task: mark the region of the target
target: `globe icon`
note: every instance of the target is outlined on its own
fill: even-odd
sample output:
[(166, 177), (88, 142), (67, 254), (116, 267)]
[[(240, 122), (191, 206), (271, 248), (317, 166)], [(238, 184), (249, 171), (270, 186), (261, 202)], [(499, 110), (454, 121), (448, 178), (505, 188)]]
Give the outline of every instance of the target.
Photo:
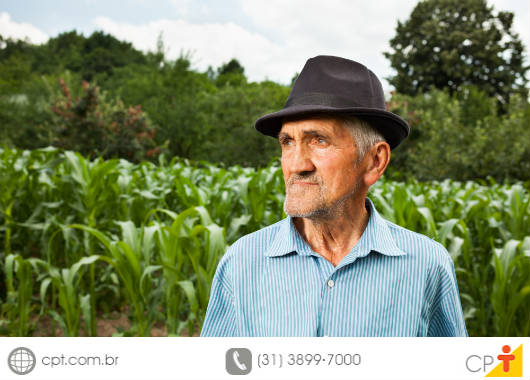
[(11, 370), (15, 373), (19, 375), (24, 375), (30, 373), (34, 368), (36, 363), (36, 359), (34, 353), (30, 349), (23, 347), (19, 347), (13, 350), (12, 350), (8, 357), (8, 365)]

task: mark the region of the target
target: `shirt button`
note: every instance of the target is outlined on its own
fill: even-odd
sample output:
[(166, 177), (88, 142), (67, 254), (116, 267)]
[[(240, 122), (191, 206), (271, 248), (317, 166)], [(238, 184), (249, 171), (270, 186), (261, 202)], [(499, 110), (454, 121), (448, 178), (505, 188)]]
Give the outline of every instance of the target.
[(331, 289), (334, 285), (334, 281), (330, 279), (327, 284), (328, 284), (328, 285)]

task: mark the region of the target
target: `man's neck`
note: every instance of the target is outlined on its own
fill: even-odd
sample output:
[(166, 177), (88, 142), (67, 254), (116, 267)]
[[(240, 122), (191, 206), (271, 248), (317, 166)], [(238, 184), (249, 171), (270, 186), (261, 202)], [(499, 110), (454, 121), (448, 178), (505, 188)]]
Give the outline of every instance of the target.
[(363, 199), (353, 200), (347, 202), (334, 218), (294, 218), (293, 222), (299, 233), (310, 246), (314, 252), (318, 253), (335, 266), (347, 255), (360, 239), (367, 225), (370, 216)]

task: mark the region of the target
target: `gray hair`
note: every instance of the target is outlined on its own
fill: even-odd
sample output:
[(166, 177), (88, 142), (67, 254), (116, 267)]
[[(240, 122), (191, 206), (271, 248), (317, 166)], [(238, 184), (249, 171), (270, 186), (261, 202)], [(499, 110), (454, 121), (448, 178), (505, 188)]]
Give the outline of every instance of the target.
[(374, 127), (364, 120), (353, 116), (340, 116), (336, 119), (342, 121), (343, 125), (347, 128), (355, 142), (359, 154), (358, 159), (359, 164), (362, 161), (366, 153), (377, 143), (386, 141), (382, 134)]

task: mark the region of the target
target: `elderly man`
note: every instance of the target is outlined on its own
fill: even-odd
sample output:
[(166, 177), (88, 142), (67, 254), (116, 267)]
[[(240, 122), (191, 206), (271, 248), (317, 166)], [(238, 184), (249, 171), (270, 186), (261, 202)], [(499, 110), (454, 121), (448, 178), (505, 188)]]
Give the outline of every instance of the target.
[(278, 112), (263, 116), (256, 123), (256, 129), (262, 133), (278, 138), (281, 148), (281, 161), (286, 189), (284, 209), (288, 218), (244, 237), (233, 244), (220, 261), (213, 283), (202, 336), (466, 336), (466, 332), (453, 265), (447, 251), (434, 240), (383, 220), (367, 197), (368, 190), (383, 174), (390, 160), (390, 152), (409, 134), (409, 126), (402, 118), (385, 110), (384, 96), (380, 82), (370, 70), (357, 62), (333, 56), (318, 56), (307, 61), (294, 86), (284, 108)]

